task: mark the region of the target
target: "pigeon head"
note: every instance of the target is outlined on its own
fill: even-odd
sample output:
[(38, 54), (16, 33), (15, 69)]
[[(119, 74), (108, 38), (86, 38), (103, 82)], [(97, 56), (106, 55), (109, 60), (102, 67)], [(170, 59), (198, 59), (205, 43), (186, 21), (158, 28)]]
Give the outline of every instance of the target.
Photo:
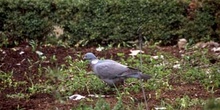
[(86, 60), (92, 61), (91, 60), (97, 59), (97, 58), (94, 54), (89, 52), (90, 53), (87, 53), (85, 54), (83, 59)]

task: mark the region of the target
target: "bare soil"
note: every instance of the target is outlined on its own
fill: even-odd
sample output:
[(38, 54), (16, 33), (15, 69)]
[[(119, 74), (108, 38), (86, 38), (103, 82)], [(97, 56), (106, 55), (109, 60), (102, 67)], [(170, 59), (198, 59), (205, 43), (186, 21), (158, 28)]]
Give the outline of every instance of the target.
[[(23, 43), (16, 47), (12, 48), (4, 48), (0, 49), (0, 71), (9, 72), (13, 71), (13, 81), (24, 81), (28, 83), (24, 86), (19, 86), (16, 88), (10, 87), (12, 88), (6, 88), (0, 91), (0, 110), (13, 110), (18, 108), (22, 108), (26, 110), (37, 110), (54, 109), (58, 108), (62, 110), (70, 109), (80, 105), (82, 102), (80, 101), (66, 100), (66, 102), (62, 103), (56, 98), (55, 98), (53, 94), (45, 93), (37, 93), (32, 95), (26, 99), (20, 99), (10, 98), (6, 97), (7, 94), (24, 93), (30, 93), (26, 88), (32, 85), (27, 76), (33, 80), (33, 83), (37, 83), (37, 82), (46, 80), (44, 75), (39, 76), (38, 70), (39, 65), (46, 67), (50, 66), (51, 67), (55, 67), (64, 64), (69, 65), (65, 61), (65, 56), (72, 56), (73, 59), (81, 59), (78, 55), (82, 55), (87, 52), (91, 52), (95, 53), (99, 57), (111, 58), (115, 60), (119, 60), (116, 54), (120, 52), (125, 54), (127, 56), (130, 52), (130, 48), (115, 48), (104, 50), (100, 52), (96, 51), (95, 47), (87, 48), (69, 48), (49, 46), (41, 46), (36, 49), (44, 53), (47, 58), (51, 58), (54, 55), (56, 55), (57, 61), (55, 62), (38, 62), (40, 59), (39, 55), (26, 43)], [(198, 82), (190, 83), (191, 84), (185, 83), (178, 83), (172, 82), (172, 77), (170, 83), (174, 88), (171, 90), (162, 90), (161, 98), (159, 99), (156, 98), (155, 91), (146, 90), (146, 94), (148, 99), (148, 105), (150, 109), (151, 109), (160, 104), (161, 99), (167, 99), (170, 103), (175, 104), (172, 100), (174, 100), (178, 97), (183, 97), (187, 95), (191, 98), (198, 98), (207, 99), (213, 97), (213, 95), (206, 90), (203, 85)], [(180, 58), (179, 49), (174, 46), (168, 46), (166, 47), (157, 47), (157, 49), (152, 49), (145, 47), (143, 49), (146, 54), (154, 55), (156, 52), (161, 51), (169, 53), (175, 57)], [(138, 93), (133, 92), (131, 95), (132, 97), (136, 97), (135, 103), (143, 102), (144, 100), (142, 92)], [(106, 98), (106, 100), (112, 106), (118, 101), (114, 96)], [(220, 90), (215, 90), (214, 97), (220, 97)], [(129, 104), (131, 99), (124, 98), (122, 103)], [(95, 101), (88, 101), (86, 100), (82, 103), (91, 104), (95, 104)], [(198, 110), (203, 109), (200, 107), (193, 107), (192, 110)], [(31, 64), (27, 59), (31, 60), (31, 62), (37, 62), (35, 64)], [(111, 91), (108, 95), (116, 94)], [(4, 86), (1, 80), (0, 87)], [(19, 53), (23, 51), (23, 54)]]

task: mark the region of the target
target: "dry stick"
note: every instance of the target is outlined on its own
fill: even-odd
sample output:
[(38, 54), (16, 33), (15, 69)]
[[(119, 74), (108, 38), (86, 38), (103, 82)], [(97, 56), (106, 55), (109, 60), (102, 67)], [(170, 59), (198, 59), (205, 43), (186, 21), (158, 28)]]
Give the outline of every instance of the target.
[[(140, 69), (142, 72), (142, 37), (140, 33), (139, 32), (139, 31), (141, 27), (138, 29), (139, 40), (139, 44), (140, 54)], [(140, 81), (139, 81), (141, 85), (142, 91), (144, 98), (146, 110), (148, 110), (148, 106), (145, 92), (143, 85), (143, 83), (141, 79)]]

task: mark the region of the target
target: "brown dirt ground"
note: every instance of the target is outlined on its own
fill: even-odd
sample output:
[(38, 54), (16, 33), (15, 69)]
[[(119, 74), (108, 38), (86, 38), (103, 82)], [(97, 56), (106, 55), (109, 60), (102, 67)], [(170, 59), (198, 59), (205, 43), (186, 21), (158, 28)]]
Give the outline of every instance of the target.
[[(33, 84), (39, 81), (45, 80), (45, 77), (42, 75), (41, 77), (37, 77), (37, 69), (40, 63), (44, 67), (51, 66), (49, 67), (54, 67), (58, 65), (65, 64), (67, 65), (64, 58), (69, 55), (75, 59), (80, 58), (76, 55), (80, 54), (82, 55), (87, 52), (91, 52), (95, 53), (99, 57), (111, 58), (113, 56), (114, 61), (119, 59), (116, 54), (119, 52), (124, 53), (126, 55), (130, 53), (129, 48), (114, 48), (106, 50), (99, 52), (96, 51), (94, 47), (88, 48), (67, 48), (61, 47), (45, 46), (37, 47), (37, 49), (45, 54), (49, 58), (54, 55), (56, 55), (57, 61), (55, 62), (38, 62), (40, 58), (32, 49), (26, 42), (12, 49), (13, 48), (4, 48), (0, 49), (0, 71), (9, 72), (13, 70), (14, 71), (13, 76), (13, 81), (24, 81), (29, 82), (25, 86), (16, 88), (11, 87), (0, 91), (0, 110), (12, 110), (18, 108), (39, 110), (48, 109), (53, 109), (58, 108), (62, 110), (70, 109), (80, 105), (82, 102), (78, 101), (68, 100), (64, 103), (62, 103), (58, 100), (51, 94), (45, 93), (39, 93), (31, 95), (29, 99), (21, 99), (7, 98), (6, 94), (18, 93), (22, 92), (23, 93), (29, 93), (25, 88), (29, 87), (31, 84), (25, 75), (25, 74), (33, 80)], [(153, 109), (156, 105), (160, 104), (160, 100), (163, 99), (169, 99), (170, 103), (176, 103), (171, 101), (177, 97), (175, 96), (182, 97), (187, 95), (191, 98), (199, 98), (206, 99), (212, 97), (212, 95), (206, 91), (202, 85), (198, 83), (187, 84), (175, 83), (171, 81), (170, 85), (174, 86), (172, 90), (161, 90), (163, 91), (161, 95), (161, 99), (156, 100), (155, 91), (146, 91), (148, 99), (148, 104), (149, 108)], [(156, 52), (161, 51), (167, 52), (178, 58), (180, 57), (179, 50), (177, 47), (171, 46), (166, 47), (157, 47), (157, 49), (152, 49), (145, 47), (143, 49), (146, 54), (154, 55)], [(138, 93), (132, 93), (131, 96), (136, 97), (135, 104), (136, 104), (144, 100), (142, 92)], [(113, 92), (113, 97), (106, 98), (106, 101), (110, 103), (113, 106), (117, 101)], [(25, 59), (31, 59), (32, 61), (38, 63), (32, 65)], [(214, 95), (220, 97), (220, 91), (218, 89)], [(126, 104), (129, 104), (128, 98), (124, 98), (123, 102)], [(89, 101), (85, 100), (83, 103), (94, 104), (94, 102)], [(25, 53), (20, 56), (19, 52), (24, 51)], [(198, 109), (202, 109), (199, 107), (194, 107), (191, 109)], [(4, 87), (3, 86), (1, 81), (0, 87)], [(151, 98), (148, 97), (151, 96)]]

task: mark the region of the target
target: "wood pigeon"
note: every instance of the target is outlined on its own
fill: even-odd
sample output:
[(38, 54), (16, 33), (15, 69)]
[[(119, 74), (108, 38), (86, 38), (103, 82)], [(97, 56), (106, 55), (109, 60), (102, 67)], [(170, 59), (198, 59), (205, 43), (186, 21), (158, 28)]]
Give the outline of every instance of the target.
[(89, 52), (84, 55), (84, 58), (85, 60), (89, 60), (90, 64), (90, 65), (92, 69), (95, 74), (96, 75), (102, 80), (110, 86), (113, 86), (123, 84), (125, 79), (128, 78), (135, 78), (142, 79), (146, 80), (151, 78), (152, 77), (146, 74), (143, 74), (138, 70), (127, 66), (119, 63), (115, 61), (111, 60), (99, 60), (94, 54)]

